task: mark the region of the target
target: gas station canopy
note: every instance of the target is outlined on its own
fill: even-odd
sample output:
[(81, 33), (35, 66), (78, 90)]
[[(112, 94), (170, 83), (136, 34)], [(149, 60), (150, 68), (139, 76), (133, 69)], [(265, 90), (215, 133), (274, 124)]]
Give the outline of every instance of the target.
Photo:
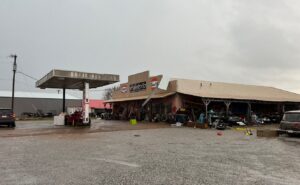
[(36, 83), (36, 87), (43, 89), (49, 88), (66, 89), (76, 89), (83, 90), (84, 88), (84, 83), (89, 83), (89, 88), (95, 88), (119, 82), (119, 75), (105, 74), (88, 73), (84, 72), (70, 71), (60, 70), (54, 69), (38, 81)]

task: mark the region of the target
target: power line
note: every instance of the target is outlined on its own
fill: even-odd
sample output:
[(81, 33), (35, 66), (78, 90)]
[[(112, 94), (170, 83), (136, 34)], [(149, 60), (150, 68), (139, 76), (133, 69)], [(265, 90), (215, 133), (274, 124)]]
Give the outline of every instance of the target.
[(31, 76), (20, 71), (17, 71), (17, 73), (19, 73), (23, 75), (36, 81), (39, 79), (36, 78)]

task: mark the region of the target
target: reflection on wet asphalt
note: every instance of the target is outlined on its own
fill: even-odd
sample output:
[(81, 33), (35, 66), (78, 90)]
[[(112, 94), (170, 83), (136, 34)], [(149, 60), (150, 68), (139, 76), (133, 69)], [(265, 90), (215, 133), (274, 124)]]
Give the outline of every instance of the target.
[(288, 137), (290, 136), (284, 135), (282, 136), (280, 136), (279, 139), (280, 140), (286, 144), (293, 146), (300, 146), (300, 136)]
[(129, 122), (123, 121), (116, 121), (94, 120), (93, 119), (92, 124), (90, 127), (82, 126), (75, 127), (69, 126), (53, 126), (53, 120), (39, 120), (37, 121), (16, 121), (16, 128), (12, 129), (13, 128), (1, 127), (0, 130), (0, 137), (28, 136), (39, 135), (52, 134), (75, 133), (86, 133), (101, 132), (105, 132), (123, 130), (135, 130), (146, 129), (163, 128), (170, 126), (162, 122), (161, 124), (155, 123), (140, 123), (134, 126), (129, 124)]

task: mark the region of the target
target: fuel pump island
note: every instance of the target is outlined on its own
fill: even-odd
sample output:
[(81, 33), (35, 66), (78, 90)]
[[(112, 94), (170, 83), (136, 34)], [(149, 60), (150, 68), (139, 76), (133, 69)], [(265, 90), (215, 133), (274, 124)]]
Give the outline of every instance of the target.
[(66, 93), (66, 89), (79, 90), (83, 91), (82, 111), (79, 116), (81, 118), (76, 121), (81, 120), (79, 124), (86, 125), (90, 125), (90, 121), (89, 112), (90, 108), (89, 103), (90, 103), (89, 98), (89, 90), (93, 88), (97, 88), (119, 82), (119, 75), (107, 74), (85, 73), (87, 72), (70, 71), (53, 69), (47, 74), (42, 78), (36, 82), (36, 87), (42, 89), (52, 88), (57, 89), (63, 89), (63, 94), (62, 109), (65, 114), (66, 108), (65, 104), (66, 100), (65, 98)]

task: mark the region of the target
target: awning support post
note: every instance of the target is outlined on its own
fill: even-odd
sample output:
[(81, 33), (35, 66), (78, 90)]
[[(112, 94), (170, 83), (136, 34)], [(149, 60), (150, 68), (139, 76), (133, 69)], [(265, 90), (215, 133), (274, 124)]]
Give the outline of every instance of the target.
[(251, 104), (252, 103), (248, 102), (248, 107), (247, 116), (248, 122), (251, 122), (251, 110), (252, 112)]
[(226, 115), (228, 118), (229, 114), (229, 110), (231, 103), (230, 101), (226, 101), (224, 102), (226, 106)]
[(211, 101), (206, 99), (203, 99), (203, 103), (205, 104), (205, 116), (207, 120), (208, 118), (208, 105), (209, 105)]
[(89, 113), (90, 109), (89, 111), (90, 107), (89, 94), (89, 84), (88, 82), (84, 82), (83, 97), (83, 124), (89, 124), (90, 122)]

